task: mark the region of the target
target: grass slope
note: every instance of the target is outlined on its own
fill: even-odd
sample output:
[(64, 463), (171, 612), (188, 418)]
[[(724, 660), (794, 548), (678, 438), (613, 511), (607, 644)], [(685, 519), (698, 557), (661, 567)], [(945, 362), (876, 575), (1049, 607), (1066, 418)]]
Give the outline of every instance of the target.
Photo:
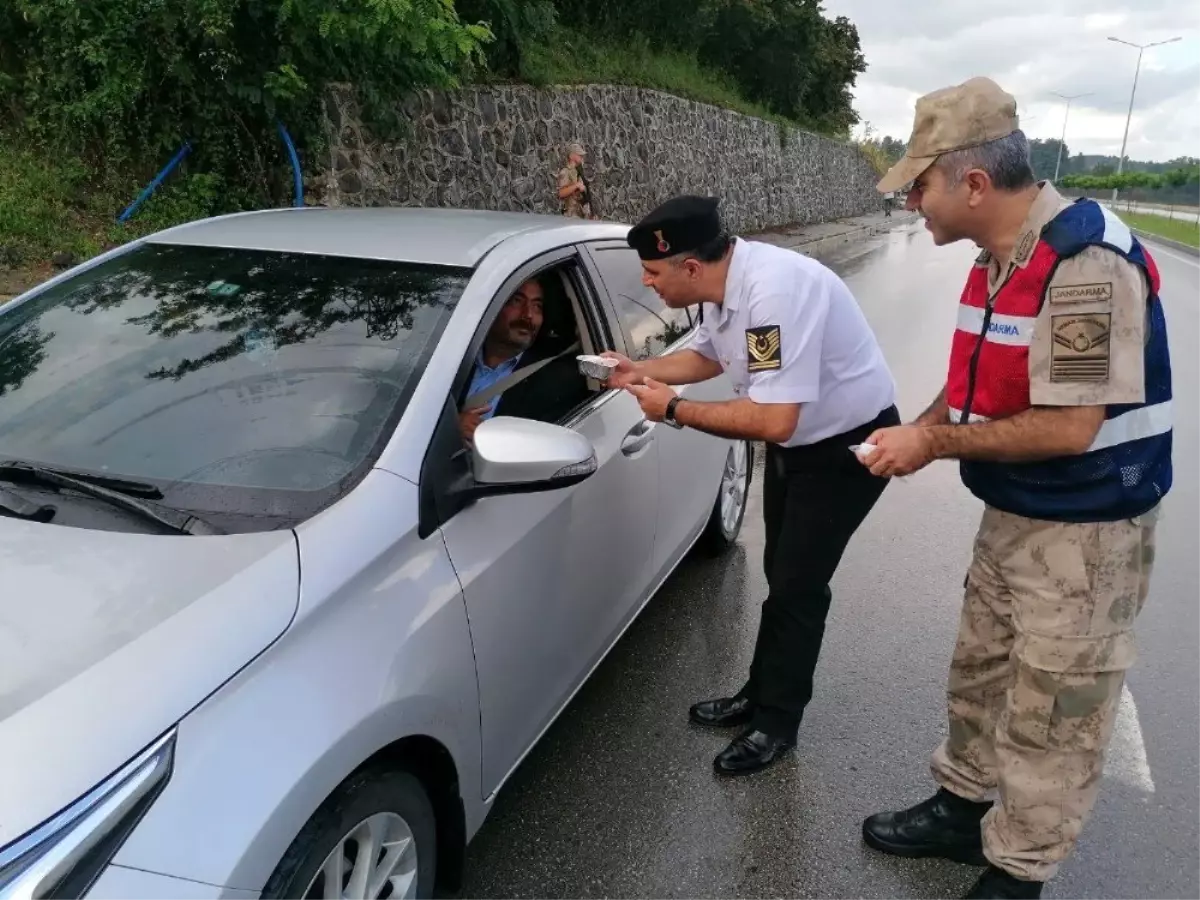
[(1128, 212), (1118, 212), (1119, 216), (1130, 227), (1195, 247), (1200, 248), (1200, 223), (1183, 219), (1174, 219), (1155, 214)]

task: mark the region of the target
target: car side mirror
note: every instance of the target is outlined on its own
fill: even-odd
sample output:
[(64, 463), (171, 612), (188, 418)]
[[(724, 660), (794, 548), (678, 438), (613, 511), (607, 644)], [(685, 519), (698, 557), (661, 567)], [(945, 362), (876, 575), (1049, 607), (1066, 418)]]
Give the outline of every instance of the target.
[(474, 498), (504, 494), (539, 492), (560, 489), (579, 483), (594, 473), (598, 467), (595, 452), (589, 440), (579, 433), (557, 425), (514, 417), (496, 416), (482, 422), (473, 435), (471, 484), (463, 486), (462, 491)]

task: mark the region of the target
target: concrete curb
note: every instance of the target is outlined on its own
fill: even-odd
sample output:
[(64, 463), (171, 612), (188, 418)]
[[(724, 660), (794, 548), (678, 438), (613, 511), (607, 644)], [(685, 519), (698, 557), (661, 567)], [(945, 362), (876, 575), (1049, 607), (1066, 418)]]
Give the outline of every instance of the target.
[(1200, 248), (1195, 247), (1185, 243), (1166, 238), (1138, 229), (1131, 229), (1133, 233), (1143, 240), (1152, 243), (1157, 243), (1169, 248), (1194, 256), (1200, 256)]
[(878, 222), (857, 226), (835, 234), (812, 238), (806, 241), (788, 242), (788, 248), (806, 255), (867, 236), (885, 233), (920, 219), (916, 213), (896, 215)]
[(888, 220), (854, 228), (837, 234), (832, 234), (791, 245), (791, 249), (806, 256), (852, 241), (870, 237), (875, 234), (885, 234), (918, 220), (918, 215), (894, 216)]

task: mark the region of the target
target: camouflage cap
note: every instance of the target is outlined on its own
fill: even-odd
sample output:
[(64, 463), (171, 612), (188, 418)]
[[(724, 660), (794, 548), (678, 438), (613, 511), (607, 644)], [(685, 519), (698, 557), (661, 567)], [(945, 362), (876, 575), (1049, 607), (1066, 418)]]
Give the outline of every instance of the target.
[(919, 98), (916, 103), (913, 131), (909, 139), (905, 156), (888, 171), (877, 185), (877, 191), (884, 193), (899, 189), (916, 179), (942, 154), (980, 145), (1005, 137), (1019, 128), (1016, 99), (988, 77), (976, 77), (954, 86), (940, 89)]
[(573, 155), (586, 156), (586, 152), (582, 144), (578, 142), (573, 142), (568, 145), (567, 151), (568, 155)]

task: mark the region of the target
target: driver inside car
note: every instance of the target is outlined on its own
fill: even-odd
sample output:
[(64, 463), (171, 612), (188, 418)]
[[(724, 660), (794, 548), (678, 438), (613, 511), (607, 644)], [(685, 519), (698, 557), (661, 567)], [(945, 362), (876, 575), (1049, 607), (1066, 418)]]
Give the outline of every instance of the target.
[[(468, 393), (469, 398), (490, 387), (514, 372), (536, 340), (543, 324), (544, 312), (544, 292), (538, 279), (532, 279), (522, 284), (500, 310), (488, 332), (474, 365)], [(495, 414), (501, 397), (495, 397), (483, 404), (462, 410), (459, 415), (459, 426), (464, 440), (470, 442), (478, 425)]]
[[(463, 440), (470, 444), (480, 423), (496, 415), (501, 415), (554, 423), (592, 395), (586, 380), (580, 373), (575, 359), (579, 346), (576, 322), (568, 300), (555, 276), (544, 275), (523, 283), (499, 311), (488, 332), (473, 366), (466, 399), (460, 402), (459, 425)], [(487, 396), (498, 384), (501, 388), (499, 395)]]

